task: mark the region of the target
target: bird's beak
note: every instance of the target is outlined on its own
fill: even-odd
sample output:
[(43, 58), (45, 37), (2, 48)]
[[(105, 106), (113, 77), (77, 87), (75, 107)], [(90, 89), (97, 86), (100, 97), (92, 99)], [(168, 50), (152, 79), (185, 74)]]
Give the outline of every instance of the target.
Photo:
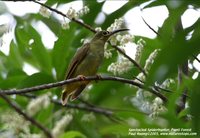
[(110, 33), (110, 37), (111, 36), (119, 32), (126, 31), (130, 30), (125, 28), (123, 29), (119, 29), (114, 31)]

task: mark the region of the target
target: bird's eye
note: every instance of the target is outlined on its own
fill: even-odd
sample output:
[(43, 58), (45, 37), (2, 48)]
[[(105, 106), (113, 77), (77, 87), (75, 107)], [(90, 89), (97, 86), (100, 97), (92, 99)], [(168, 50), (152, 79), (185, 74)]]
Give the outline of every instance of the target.
[(105, 36), (109, 34), (109, 32), (108, 31), (104, 31), (101, 33)]

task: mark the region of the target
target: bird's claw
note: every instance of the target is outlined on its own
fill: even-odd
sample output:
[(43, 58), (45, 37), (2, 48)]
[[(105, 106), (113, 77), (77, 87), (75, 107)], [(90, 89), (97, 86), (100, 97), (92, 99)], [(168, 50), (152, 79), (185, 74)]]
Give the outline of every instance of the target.
[(97, 80), (94, 81), (97, 82), (98, 82), (98, 80), (102, 79), (101, 75), (97, 74), (96, 73)]
[(83, 75), (79, 75), (76, 77), (82, 80), (86, 80), (86, 77)]
[(102, 76), (98, 74), (96, 74), (96, 76), (98, 79), (102, 79)]

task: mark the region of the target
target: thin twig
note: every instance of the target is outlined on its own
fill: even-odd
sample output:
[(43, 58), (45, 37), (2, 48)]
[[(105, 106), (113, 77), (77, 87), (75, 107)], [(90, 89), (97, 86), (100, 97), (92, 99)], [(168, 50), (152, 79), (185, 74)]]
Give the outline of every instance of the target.
[[(116, 50), (130, 61), (142, 72), (143, 72), (144, 75), (147, 76), (147, 74), (143, 68), (134, 60), (124, 52), (118, 47), (116, 46), (111, 45), (112, 47), (116, 49)], [(110, 41), (109, 43), (111, 44)]]
[[(84, 111), (91, 112), (104, 115), (106, 116), (110, 116), (114, 114), (113, 110), (108, 108), (104, 108), (95, 106), (96, 105), (90, 106), (89, 107), (84, 104), (85, 105), (81, 104), (73, 104), (69, 103), (65, 106), (64, 107), (60, 101), (55, 99), (51, 99), (51, 102), (60, 106), (63, 107), (78, 109)], [(32, 94), (26, 93), (25, 94), (21, 94), (21, 96), (22, 96), (33, 99), (37, 98), (38, 97)]]
[[(179, 65), (178, 68), (178, 87), (179, 87), (184, 84), (183, 81), (183, 76), (187, 76), (187, 77), (189, 76), (188, 61), (185, 61), (185, 62)], [(186, 95), (187, 95), (189, 91), (188, 92), (188, 87), (186, 86), (184, 86), (182, 93), (182, 95), (179, 100), (177, 104), (177, 110), (176, 108), (177, 113), (179, 113), (183, 110), (184, 110), (186, 106), (185, 107), (187, 99)], [(175, 35), (178, 32), (182, 32), (184, 30), (182, 24), (181, 19), (180, 17), (175, 28)]]
[[(110, 116), (114, 114), (113, 111), (108, 110), (103, 108), (97, 107), (86, 106), (83, 104), (72, 104), (69, 103), (63, 107), (71, 108), (75, 108), (80, 110), (92, 112), (105, 115), (106, 116)], [(61, 106), (63, 106), (61, 102), (58, 100), (52, 100), (52, 102)]]
[[(45, 7), (50, 10), (58, 14), (63, 16), (64, 17), (65, 17), (78, 24), (84, 27), (94, 33), (96, 33), (96, 30), (91, 27), (90, 25), (86, 24), (85, 23), (78, 20), (74, 18), (70, 19), (72, 18), (70, 18), (65, 14), (59, 11), (58, 10), (51, 7), (38, 1), (34, 0), (24, 0), (27, 1), (31, 1)], [(125, 57), (131, 61), (140, 71), (144, 73), (145, 76), (147, 76), (147, 74), (141, 66), (129, 56), (121, 50), (121, 49), (116, 46), (110, 45), (114, 48)], [(14, 1), (23, 1), (21, 0), (11, 0)]]
[[(162, 90), (166, 92), (174, 92), (172, 90), (166, 89), (159, 86), (154, 85), (153, 88), (157, 90)], [(133, 78), (137, 80), (143, 84), (145, 84), (145, 82), (134, 76)]]
[(153, 31), (153, 32), (159, 36), (159, 33), (152, 28), (146, 21), (142, 16), (141, 17), (144, 22), (148, 27), (149, 29)]
[(70, 19), (72, 18), (70, 18), (65, 14), (59, 11), (58, 10), (46, 5), (47, 4), (40, 3), (39, 1), (33, 0), (29, 0), (40, 5), (47, 8), (48, 9), (58, 14), (62, 15), (62, 16), (67, 18), (74, 22), (77, 22), (75, 23), (79, 24), (84, 27), (91, 31), (91, 32), (96, 33), (95, 29), (94, 29), (90, 26), (89, 25), (82, 22), (74, 18)]
[(77, 99), (82, 103), (88, 106), (92, 107), (96, 106), (78, 97)]
[[(150, 29), (156, 34), (159, 36), (161, 35), (151, 27), (142, 16), (141, 17), (144, 22), (149, 28)], [(166, 92), (173, 92), (173, 91), (159, 87), (160, 86), (155, 86), (153, 87), (157, 90), (158, 89), (162, 90)], [(181, 94), (183, 97), (183, 99), (186, 99), (186, 97), (190, 98), (190, 96), (186, 93), (185, 92)], [(196, 59), (200, 64), (200, 60), (194, 55), (192, 55), (194, 59)], [(136, 79), (137, 79), (137, 78), (136, 77)], [(139, 81), (140, 81), (140, 80), (139, 79)]]
[[(145, 71), (144, 71), (142, 67), (130, 57), (124, 53), (121, 49), (115, 46), (113, 46), (116, 50), (127, 58), (137, 67), (145, 74), (143, 75), (147, 75)], [(45, 7), (50, 10), (58, 14), (62, 15), (62, 16), (71, 19), (65, 15), (65, 14), (61, 12), (56, 9), (50, 7), (44, 4), (39, 2), (40, 1), (32, 0), (28, 0), (26, 1), (31, 1)], [(77, 23), (86, 28), (92, 32), (96, 33), (94, 32), (96, 32), (95, 29), (94, 29), (90, 26), (80, 21), (73, 18), (71, 20)], [(166, 101), (166, 97), (165, 97), (156, 91), (153, 90), (148, 88), (151, 92), (155, 94), (161, 98), (161, 96), (163, 100)], [(140, 87), (144, 88), (142, 84), (142, 87), (141, 84), (133, 84), (135, 85), (139, 87)], [(22, 1), (20, 0), (14, 0), (15, 2), (18, 1)], [(48, 89), (47, 87), (44, 89)], [(38, 90), (38, 88), (35, 89)], [(13, 91), (15, 91), (14, 89)], [(24, 92), (25, 94), (25, 91)]]
[[(82, 22), (74, 18), (71, 19), (65, 15), (65, 14), (61, 12), (56, 9), (50, 7), (44, 4), (34, 0), (31, 0), (34, 2), (40, 4), (40, 5), (45, 7), (52, 11), (56, 12), (56, 13), (61, 15), (71, 20), (72, 21), (76, 22), (77, 23), (91, 31), (91, 32), (96, 33), (96, 30), (94, 29), (90, 26), (89, 25)], [(130, 57), (119, 48), (116, 46), (111, 46), (114, 48), (127, 58), (137, 67), (143, 72), (145, 76), (147, 76), (146, 72), (144, 70), (139, 64)]]
[[(70, 19), (72, 18), (67, 17), (67, 15), (59, 11), (58, 10), (46, 5), (46, 4), (41, 3), (35, 0), (29, 0), (27, 1), (31, 1), (45, 7), (50, 10), (69, 19), (72, 21), (77, 23), (78, 24), (79, 24), (89, 30), (94, 33), (96, 33), (96, 30), (94, 29), (90, 26), (89, 25), (82, 22), (74, 18)], [(144, 73), (145, 76), (147, 76), (147, 75), (143, 68), (135, 61), (125, 53), (119, 48), (117, 46), (113, 46), (113, 45), (111, 46), (117, 50), (117, 51), (127, 58), (137, 67), (138, 67), (139, 70)]]
[(194, 59), (198, 61), (200, 64), (200, 59), (199, 59), (194, 55), (192, 55)]
[(10, 105), (8, 106), (10, 106), (17, 112), (21, 115), (27, 120), (30, 121), (30, 122), (41, 130), (43, 131), (47, 138), (53, 138), (53, 137), (49, 131), (48, 129), (43, 126), (38, 122), (28, 115), (22, 111), (18, 105), (10, 100), (7, 96), (2, 93), (0, 93), (0, 95), (2, 98), (3, 99)]
[(90, 81), (94, 80), (109, 81), (116, 81), (133, 85), (139, 87), (139, 88), (147, 90), (152, 93), (159, 97), (165, 102), (167, 102), (167, 98), (163, 95), (152, 88), (144, 86), (143, 84), (135, 82), (135, 81), (123, 78), (110, 76), (100, 76), (102, 77), (94, 76), (86, 76), (84, 80), (79, 77), (66, 80), (53, 83), (50, 83), (36, 86), (27, 88), (20, 89), (16, 90), (17, 89), (4, 90), (0, 90), (0, 94), (1, 93), (9, 95), (16, 94), (20, 94), (27, 93), (40, 90), (48, 89), (65, 85), (71, 83), (81, 81), (85, 81), (90, 80)]

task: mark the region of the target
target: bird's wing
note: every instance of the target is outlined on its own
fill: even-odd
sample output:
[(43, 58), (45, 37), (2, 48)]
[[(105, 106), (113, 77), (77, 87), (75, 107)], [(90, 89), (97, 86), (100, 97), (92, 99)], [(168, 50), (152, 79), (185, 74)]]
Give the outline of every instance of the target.
[(80, 48), (78, 49), (71, 62), (68, 68), (67, 74), (65, 79), (67, 79), (71, 78), (72, 75), (78, 66), (81, 62), (82, 61), (83, 61), (88, 52), (89, 48), (89, 45), (91, 44), (87, 43), (85, 44)]
[(77, 98), (84, 89), (85, 89), (86, 85), (84, 85), (86, 84), (82, 85), (74, 92), (70, 98), (71, 101), (76, 100), (74, 99), (78, 99)]

